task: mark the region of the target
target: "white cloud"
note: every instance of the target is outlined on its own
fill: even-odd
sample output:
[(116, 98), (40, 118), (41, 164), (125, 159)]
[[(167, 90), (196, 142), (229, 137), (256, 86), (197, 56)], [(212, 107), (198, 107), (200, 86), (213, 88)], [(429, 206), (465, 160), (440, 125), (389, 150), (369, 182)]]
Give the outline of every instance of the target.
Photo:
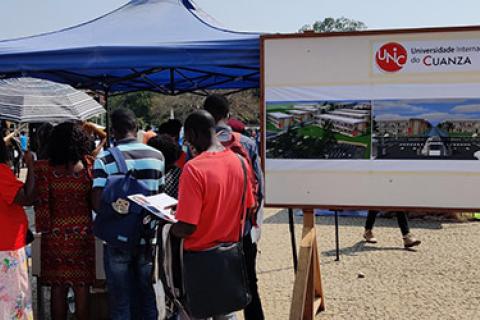
[(421, 118), (429, 121), (438, 122), (442, 122), (448, 120), (461, 120), (468, 119), (471, 117), (464, 115), (466, 114), (456, 114), (441, 112), (434, 113), (436, 112), (432, 113), (427, 113), (416, 116), (416, 118)]
[(463, 113), (475, 113), (480, 112), (480, 104), (469, 104), (467, 105), (460, 105), (453, 108), (452, 107), (452, 112)]
[(410, 117), (405, 116), (397, 114), (389, 113), (390, 114), (385, 113), (387, 114), (383, 114), (374, 116), (374, 119), (377, 120), (394, 120), (409, 119)]
[(424, 112), (428, 111), (428, 109), (417, 106), (410, 104), (406, 101), (403, 101), (399, 100), (397, 101), (375, 101), (373, 106), (374, 110), (381, 111), (395, 111), (405, 113), (417, 113)]
[(423, 104), (434, 104), (438, 105), (443, 104), (454, 104), (454, 103), (458, 104), (463, 103), (467, 101), (466, 99), (421, 99), (419, 100), (415, 100), (420, 102)]

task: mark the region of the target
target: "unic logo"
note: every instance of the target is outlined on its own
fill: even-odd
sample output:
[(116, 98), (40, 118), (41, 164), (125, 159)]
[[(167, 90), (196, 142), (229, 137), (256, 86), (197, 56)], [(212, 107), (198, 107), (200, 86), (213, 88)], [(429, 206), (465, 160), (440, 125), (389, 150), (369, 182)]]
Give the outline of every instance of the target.
[(394, 42), (390, 42), (383, 45), (376, 53), (375, 57), (377, 66), (384, 71), (389, 72), (397, 72), (403, 68), (407, 61), (407, 52), (405, 48), (401, 44)]

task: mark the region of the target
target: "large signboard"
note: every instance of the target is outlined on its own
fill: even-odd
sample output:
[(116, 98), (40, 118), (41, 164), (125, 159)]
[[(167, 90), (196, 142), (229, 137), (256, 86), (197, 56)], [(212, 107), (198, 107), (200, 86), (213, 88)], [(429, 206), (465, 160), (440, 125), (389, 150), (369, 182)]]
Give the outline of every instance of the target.
[(480, 184), (480, 28), (452, 28), (447, 29), (425, 29), (402, 31), (379, 31), (329, 35), (284, 35), (266, 36), (262, 38), (262, 107), (264, 131), (263, 143), (266, 177), (266, 202), (270, 205), (295, 206), (316, 206), (336, 208), (361, 208), (480, 209), (480, 199), (476, 191)]

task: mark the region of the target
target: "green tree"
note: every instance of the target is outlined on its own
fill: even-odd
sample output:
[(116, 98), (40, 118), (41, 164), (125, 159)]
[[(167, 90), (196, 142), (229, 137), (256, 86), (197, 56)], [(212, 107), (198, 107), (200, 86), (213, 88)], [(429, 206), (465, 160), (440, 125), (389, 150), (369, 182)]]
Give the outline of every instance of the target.
[(120, 107), (129, 109), (133, 111), (141, 124), (151, 124), (152, 122), (151, 110), (150, 108), (152, 101), (152, 93), (148, 92), (137, 92), (133, 93), (129, 93), (124, 95), (117, 96), (110, 98), (110, 101), (112, 110)]
[(337, 18), (328, 17), (323, 20), (314, 22), (313, 25), (308, 24), (303, 26), (298, 32), (312, 31), (320, 33), (325, 32), (344, 32), (359, 31), (364, 30), (367, 28), (366, 24), (360, 21), (347, 18), (343, 17)]

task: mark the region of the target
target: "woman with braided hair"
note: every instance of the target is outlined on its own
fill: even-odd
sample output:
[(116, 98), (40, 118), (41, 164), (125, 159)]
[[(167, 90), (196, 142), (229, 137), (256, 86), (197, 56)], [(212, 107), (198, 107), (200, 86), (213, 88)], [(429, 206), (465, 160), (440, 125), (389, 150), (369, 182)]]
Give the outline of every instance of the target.
[(90, 170), (85, 159), (89, 152), (90, 139), (79, 124), (63, 123), (54, 127), (50, 137), (47, 152), (47, 160), (35, 162), (36, 189), (38, 198), (35, 208), (37, 232), (42, 232), (41, 255), (41, 278), (42, 284), (49, 284), (52, 288), (51, 311), (52, 319), (67, 319), (67, 304), (66, 300), (68, 288), (72, 287), (75, 293), (76, 313), (76, 319), (89, 319), (88, 306), (89, 287), (93, 284), (95, 278), (94, 269), (94, 239), (91, 229), (92, 220), (91, 215), (92, 206), (90, 200), (92, 181), (90, 175)]

